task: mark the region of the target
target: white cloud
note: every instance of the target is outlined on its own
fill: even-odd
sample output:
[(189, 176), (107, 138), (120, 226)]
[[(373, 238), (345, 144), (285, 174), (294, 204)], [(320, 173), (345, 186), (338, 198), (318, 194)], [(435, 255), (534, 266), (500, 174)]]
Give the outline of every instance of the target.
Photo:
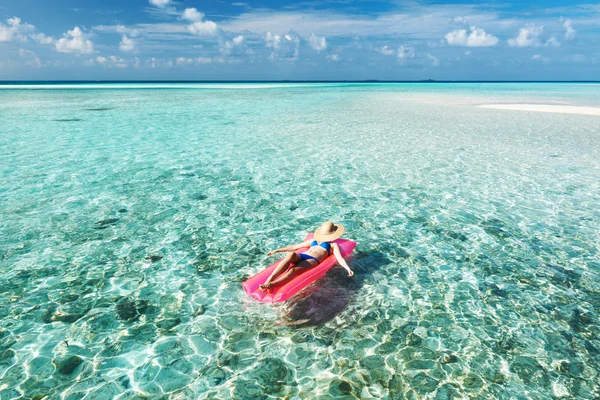
[(326, 49), (327, 48), (327, 44), (326, 39), (323, 35), (323, 37), (319, 37), (312, 33), (312, 34), (308, 40), (311, 46), (315, 51), (319, 52)]
[(544, 46), (549, 47), (558, 47), (560, 46), (560, 42), (554, 37), (550, 37), (544, 44)]
[(145, 61), (145, 65), (150, 68), (171, 68), (174, 64), (172, 60), (170, 59), (162, 59), (153, 57)]
[(434, 66), (439, 66), (440, 64), (440, 62), (438, 58), (428, 53), (427, 55), (426, 53), (427, 58), (433, 67)]
[(116, 31), (117, 33), (128, 34), (133, 37), (135, 37), (139, 35), (139, 31), (136, 29), (134, 29), (128, 28), (123, 25), (119, 25), (116, 27)]
[(197, 21), (187, 27), (188, 31), (194, 35), (203, 36), (216, 36), (217, 32), (217, 24), (212, 21)]
[(191, 58), (180, 57), (176, 59), (176, 64), (179, 65), (189, 65), (193, 63), (195, 59)]
[[(104, 67), (109, 68), (125, 68), (129, 66), (129, 60), (113, 55), (108, 57), (99, 56), (94, 59), (90, 59), (88, 64), (93, 66), (94, 61)], [(136, 58), (138, 66), (139, 66), (139, 60)]]
[(543, 57), (539, 54), (536, 54), (531, 57), (531, 60), (538, 61), (540, 61), (544, 63), (549, 63), (551, 59)]
[(54, 38), (50, 37), (47, 36), (42, 33), (37, 33), (39, 34), (32, 34), (30, 35), (33, 40), (41, 44), (53, 44), (54, 42)]
[(328, 58), (332, 61), (336, 62), (340, 61), (340, 57), (339, 54), (330, 54), (332, 55), (328, 55)]
[(154, 6), (156, 7), (163, 8), (167, 6), (171, 3), (171, 0), (149, 0), (149, 3)]
[(543, 26), (530, 25), (527, 27), (521, 28), (517, 36), (508, 40), (509, 45), (515, 47), (527, 47), (532, 46), (539, 45), (539, 37), (543, 32)]
[(114, 33), (125, 34), (131, 37), (136, 37), (140, 35), (140, 30), (133, 28), (129, 28), (123, 25), (100, 25), (93, 27), (94, 32), (95, 31), (107, 32)]
[(496, 45), (499, 40), (497, 37), (487, 33), (482, 29), (471, 25), (469, 35), (465, 29), (457, 30), (450, 32), (445, 35), (445, 39), (449, 45), (457, 46), (476, 47), (488, 47)]
[(26, 23), (21, 23), (21, 19), (17, 17), (7, 19), (7, 25), (0, 23), (0, 42), (10, 42), (14, 40), (14, 39), (25, 42), (28, 40), (25, 34), (34, 30), (35, 28), (34, 26)]
[(240, 52), (244, 47), (245, 39), (243, 35), (239, 35), (235, 37), (230, 41), (225, 41), (222, 45), (220, 50), (223, 55), (228, 55)]
[(255, 9), (231, 18), (220, 21), (219, 26), (228, 32), (243, 32), (247, 30), (259, 34), (265, 34), (269, 32), (285, 32), (292, 29), (302, 36), (308, 38), (314, 31), (327, 37), (350, 37), (387, 36), (392, 37), (404, 36), (412, 39), (431, 40), (437, 40), (453, 29), (449, 29), (449, 20), (459, 15), (468, 16), (469, 25), (484, 26), (488, 29), (500, 32), (504, 32), (517, 24), (516, 19), (508, 17), (502, 19), (498, 10), (491, 10), (487, 6), (483, 11), (478, 4), (468, 4), (424, 5), (417, 2), (408, 2), (414, 4), (403, 7), (403, 11), (384, 13), (377, 16), (350, 14), (330, 10), (294, 11), (272, 11), (261, 9)]
[(299, 50), (300, 38), (296, 32), (290, 31), (289, 33), (282, 36), (272, 34), (271, 32), (267, 32), (265, 39), (266, 46), (274, 49), (269, 58), (273, 60), (277, 58), (285, 59), (293, 61), (296, 60), (299, 54)]
[(468, 23), (468, 19), (467, 18), (462, 16), (460, 16), (456, 17), (447, 19), (449, 20), (449, 22), (456, 24), (464, 25)]
[(239, 45), (243, 44), (244, 40), (244, 36), (240, 35), (238, 36), (236, 36), (232, 41), (234, 45)]
[(136, 45), (134, 40), (128, 37), (126, 36), (128, 35), (123, 35), (121, 41), (119, 45), (120, 50), (126, 52), (130, 52), (135, 50)]
[(398, 48), (397, 57), (400, 59), (414, 58), (415, 56), (415, 52), (413, 47), (409, 46), (402, 45)]
[(212, 62), (212, 59), (207, 57), (198, 57), (196, 60), (197, 63), (200, 64), (207, 64)]
[(182, 18), (192, 22), (191, 24), (187, 26), (187, 31), (193, 35), (202, 36), (210, 36), (208, 37), (216, 36), (218, 32), (218, 27), (216, 23), (210, 20), (202, 21), (205, 15), (204, 13), (200, 12), (195, 8), (186, 8), (182, 15)]
[(195, 8), (186, 8), (182, 16), (183, 19), (194, 22), (199, 21), (200, 21), (204, 18), (205, 14), (201, 12), (197, 11), (197, 9)]
[(129, 34), (129, 35), (133, 36), (137, 36), (139, 33), (137, 29), (130, 29), (128, 28), (124, 25), (116, 25), (118, 26), (114, 29), (118, 32), (116, 33), (121, 33), (125, 35)]
[(85, 34), (81, 31), (79, 27), (74, 27), (74, 29), (69, 31), (63, 35), (64, 37), (60, 39), (55, 42), (55, 46), (57, 51), (67, 53), (74, 52), (78, 52), (84, 54), (88, 54), (94, 52), (94, 47), (93, 42), (87, 39)]
[(382, 54), (387, 56), (392, 55), (394, 54), (394, 50), (390, 48), (386, 45), (387, 46), (384, 46), (376, 48), (376, 51), (380, 52)]
[(28, 50), (24, 49), (20, 49), (19, 52), (20, 57), (26, 59), (25, 65), (35, 67), (40, 67), (43, 65), (42, 64), (39, 58), (33, 51)]
[(128, 66), (128, 61), (120, 57), (114, 56), (110, 56), (110, 59), (113, 65), (118, 68), (124, 68)]
[(535, 47), (544, 46), (555, 47), (560, 46), (560, 42), (557, 41), (555, 37), (551, 37), (544, 42), (542, 37), (544, 33), (544, 26), (540, 25), (528, 24), (528, 25), (520, 29), (517, 37), (508, 40), (508, 44), (513, 47)]
[(565, 35), (565, 39), (568, 40), (572, 40), (576, 38), (577, 33), (576, 29), (573, 26), (573, 20), (564, 18), (565, 17), (561, 17), (560, 21), (562, 25), (566, 30)]
[(32, 51), (24, 49), (19, 49), (19, 53), (20, 57), (25, 58), (27, 58), (31, 56), (36, 54), (32, 52)]

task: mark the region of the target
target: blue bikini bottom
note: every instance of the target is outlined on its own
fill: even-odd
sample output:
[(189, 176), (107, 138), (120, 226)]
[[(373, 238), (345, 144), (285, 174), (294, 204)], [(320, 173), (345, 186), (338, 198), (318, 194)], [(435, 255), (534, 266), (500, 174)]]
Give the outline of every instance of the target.
[(319, 262), (320, 261), (316, 258), (308, 254), (303, 253), (299, 254), (299, 255), (303, 262), (304, 261), (310, 259), (316, 260), (318, 264)]

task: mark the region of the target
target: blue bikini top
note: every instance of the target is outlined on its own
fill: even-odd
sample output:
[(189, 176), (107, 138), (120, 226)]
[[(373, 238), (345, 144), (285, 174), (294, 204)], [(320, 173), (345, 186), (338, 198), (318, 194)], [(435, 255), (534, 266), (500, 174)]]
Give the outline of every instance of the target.
[(331, 244), (327, 242), (323, 242), (319, 244), (316, 240), (314, 240), (310, 243), (310, 247), (319, 246), (327, 250), (329, 256), (331, 249)]

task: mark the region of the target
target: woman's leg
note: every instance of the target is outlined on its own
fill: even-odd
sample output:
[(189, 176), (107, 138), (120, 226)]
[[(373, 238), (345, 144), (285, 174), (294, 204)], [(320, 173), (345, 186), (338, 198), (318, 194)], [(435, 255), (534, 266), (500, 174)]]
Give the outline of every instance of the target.
[(264, 284), (260, 285), (261, 290), (266, 290), (262, 287), (270, 284), (272, 279), (273, 279), (288, 268), (288, 266), (296, 261), (300, 260), (300, 256), (294, 252), (291, 252), (283, 259), (281, 261), (276, 267), (264, 283)]
[(265, 288), (269, 288), (281, 283), (289, 279), (297, 273), (303, 270), (310, 268), (319, 263), (312, 260), (303, 260), (292, 268), (291, 268), (286, 272), (274, 280), (269, 283), (265, 283)]

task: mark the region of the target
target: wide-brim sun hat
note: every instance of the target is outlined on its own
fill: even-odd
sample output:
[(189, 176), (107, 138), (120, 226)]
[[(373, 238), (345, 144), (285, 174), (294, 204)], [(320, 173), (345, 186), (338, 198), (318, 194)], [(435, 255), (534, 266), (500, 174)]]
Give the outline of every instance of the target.
[(327, 221), (320, 226), (314, 233), (314, 239), (320, 242), (327, 242), (335, 240), (341, 237), (344, 232), (344, 226), (338, 224), (334, 224), (330, 221)]

